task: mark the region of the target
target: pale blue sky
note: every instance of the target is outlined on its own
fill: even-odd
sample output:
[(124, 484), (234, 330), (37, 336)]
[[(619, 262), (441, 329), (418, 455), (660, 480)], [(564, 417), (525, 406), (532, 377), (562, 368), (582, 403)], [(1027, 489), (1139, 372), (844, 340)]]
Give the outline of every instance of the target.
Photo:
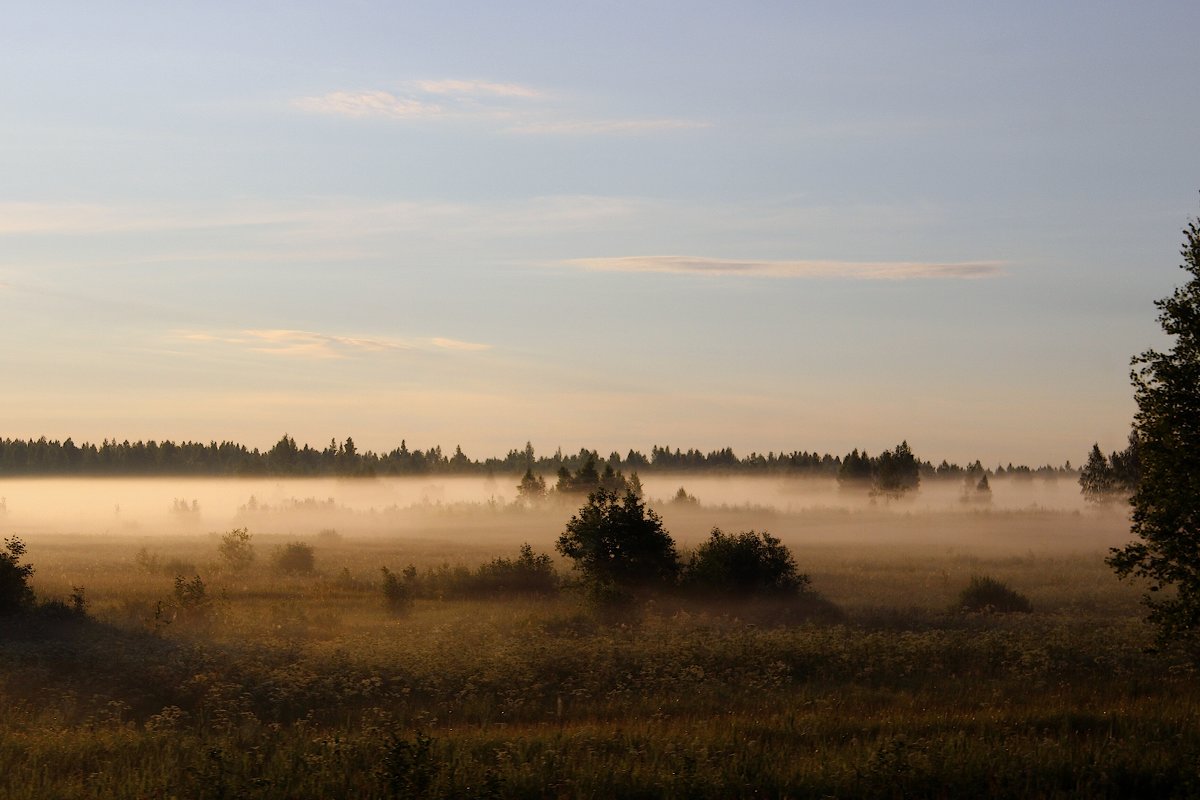
[(0, 35), (0, 299), (5, 335), (1, 436), (234, 439), (267, 447), (285, 431), (314, 445), (351, 435), (364, 447), (462, 445), (471, 456), (498, 454), (531, 440), (538, 449), (683, 447), (876, 452), (906, 437), (923, 458), (1037, 463), (1081, 460), (1093, 440), (1120, 447), (1133, 412), (1127, 359), (1160, 340), (1152, 303), (1179, 282), (1180, 227), (1200, 209), (1198, 5), (1194, 3), (477, 3), (44, 3), (8, 9)]

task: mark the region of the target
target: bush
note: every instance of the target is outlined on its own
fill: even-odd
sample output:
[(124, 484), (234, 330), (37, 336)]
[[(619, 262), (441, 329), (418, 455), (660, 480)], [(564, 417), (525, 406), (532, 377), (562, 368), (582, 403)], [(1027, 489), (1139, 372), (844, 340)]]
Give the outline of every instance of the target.
[(496, 558), (478, 568), (472, 581), (475, 592), (489, 594), (515, 593), (520, 594), (550, 594), (558, 590), (557, 578), (550, 556), (546, 554), (534, 554), (530, 545), (526, 543), (521, 546), (519, 555), (516, 559)]
[(1029, 599), (1010, 588), (1003, 583), (988, 576), (974, 576), (967, 587), (960, 593), (956, 608), (964, 611), (990, 613), (1029, 613), (1033, 610)]
[(20, 560), (27, 550), (24, 544), (18, 537), (4, 540), (4, 551), (0, 553), (0, 615), (13, 614), (27, 609), (34, 604), (34, 594), (27, 581), (34, 571), (33, 566), (20, 564)]
[(315, 565), (314, 548), (309, 544), (297, 541), (284, 545), (276, 550), (273, 561), (275, 568), (282, 572), (292, 574), (309, 574), (314, 571)]
[(180, 620), (201, 622), (206, 621), (210, 618), (213, 610), (213, 601), (202, 578), (198, 574), (191, 580), (187, 580), (180, 576), (176, 576), (174, 580), (174, 603)]
[(726, 534), (718, 528), (713, 528), (709, 539), (695, 550), (683, 571), (683, 585), (685, 589), (699, 593), (715, 593), (729, 595), (793, 595), (805, 590), (810, 582), (808, 576), (800, 573), (789, 549), (777, 538), (766, 532), (759, 533), (752, 530), (735, 534)]

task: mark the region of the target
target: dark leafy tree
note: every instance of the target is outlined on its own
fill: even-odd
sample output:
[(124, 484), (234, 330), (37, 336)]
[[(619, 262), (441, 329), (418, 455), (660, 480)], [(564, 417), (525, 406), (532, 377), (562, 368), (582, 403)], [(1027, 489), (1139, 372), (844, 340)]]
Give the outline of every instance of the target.
[(1144, 599), (1163, 640), (1179, 639), (1196, 648), (1200, 628), (1200, 220), (1192, 220), (1184, 231), (1183, 268), (1191, 277), (1169, 297), (1156, 302), (1163, 331), (1175, 341), (1167, 352), (1148, 350), (1133, 359), (1131, 375), (1138, 409), (1134, 421), (1140, 476), (1132, 500), (1132, 532), (1139, 540), (1111, 551), (1108, 561), (1120, 577), (1135, 576), (1149, 580), (1149, 592)]
[(31, 565), (19, 563), (27, 550), (21, 538), (15, 537), (4, 539), (4, 548), (0, 555), (0, 615), (7, 615), (23, 611), (33, 605), (34, 595), (28, 581), (34, 570)]
[(670, 585), (680, 570), (674, 541), (664, 528), (660, 517), (630, 491), (622, 497), (601, 488), (589, 495), (586, 503), (570, 520), (557, 542), (557, 551), (575, 562), (575, 566), (587, 582), (595, 585), (629, 589)]

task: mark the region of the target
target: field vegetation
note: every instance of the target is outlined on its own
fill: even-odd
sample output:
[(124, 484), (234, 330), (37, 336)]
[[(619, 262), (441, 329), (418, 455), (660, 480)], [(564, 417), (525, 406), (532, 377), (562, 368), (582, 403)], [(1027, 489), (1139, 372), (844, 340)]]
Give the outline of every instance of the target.
[[(149, 532), (144, 527), (101, 534), (32, 530), (15, 565), (31, 565), (32, 607), (0, 618), (0, 795), (7, 798), (504, 797), (1168, 797), (1200, 794), (1200, 693), (1187, 655), (1157, 646), (1139, 605), (1139, 585), (1118, 582), (1104, 563), (1106, 549), (1128, 537), (1128, 516), (1115, 509), (1000, 511), (969, 504), (928, 512), (901, 504), (800, 510), (651, 502), (678, 547), (681, 580), (612, 610), (585, 588), (587, 578), (554, 548), (578, 507), (522, 503), (447, 506), (393, 532), (333, 529), (317, 509), (305, 528), (294, 510), (254, 517), (259, 526)], [(1029, 604), (1008, 614), (999, 601), (1016, 596)]]

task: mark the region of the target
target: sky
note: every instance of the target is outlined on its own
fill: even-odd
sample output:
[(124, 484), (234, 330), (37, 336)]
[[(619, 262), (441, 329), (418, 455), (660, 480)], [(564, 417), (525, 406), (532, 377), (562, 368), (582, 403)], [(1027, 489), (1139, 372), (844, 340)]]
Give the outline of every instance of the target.
[(1200, 211), (1199, 5), (1193, 2), (833, 3), (579, 2), (46, 2), (9, 7), (0, 30), (0, 421), (1, 437), (232, 440), (267, 448), (285, 433), (317, 447), (352, 435), (361, 450), (441, 446), (480, 459), (532, 443), (539, 452), (675, 448), (876, 453), (905, 439), (922, 459), (1027, 464), (1082, 462), (1092, 443), (1122, 448), (1134, 411), (1128, 359), (1149, 347), (1166, 348), (1153, 304), (1180, 283), (1181, 228)]

